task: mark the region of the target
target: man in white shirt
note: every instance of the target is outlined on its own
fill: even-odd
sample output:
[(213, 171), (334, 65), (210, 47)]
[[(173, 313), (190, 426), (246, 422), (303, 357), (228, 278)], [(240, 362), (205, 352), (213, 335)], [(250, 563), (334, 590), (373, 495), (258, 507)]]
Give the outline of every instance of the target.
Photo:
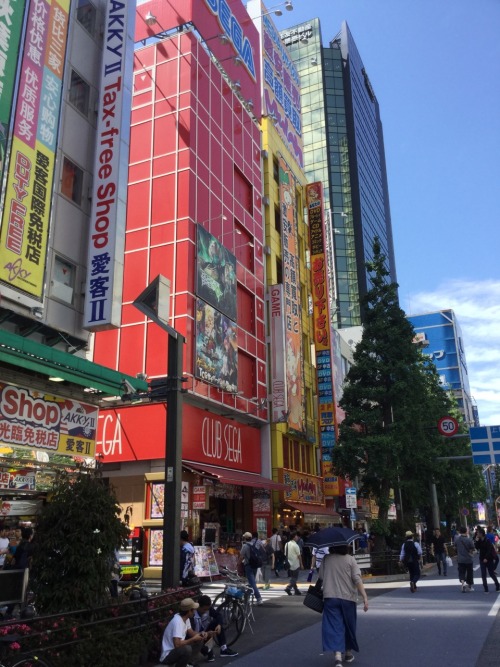
[(315, 568), (318, 572), (322, 561), (325, 556), (329, 554), (329, 547), (313, 547), (312, 552), (311, 573)]
[(300, 537), (298, 533), (292, 533), (289, 540), (285, 546), (285, 557), (288, 561), (290, 565), (289, 573), (290, 577), (290, 581), (285, 590), (288, 595), (292, 595), (292, 590), (294, 590), (296, 596), (302, 594), (297, 585), (298, 578), (300, 569), (303, 568), (302, 558), (298, 541), (299, 537)]
[(170, 665), (174, 664), (178, 667), (187, 667), (191, 662), (197, 658), (199, 654), (204, 642), (208, 637), (207, 633), (203, 632), (198, 633), (193, 630), (191, 624), (191, 619), (194, 615), (195, 610), (200, 605), (190, 598), (184, 598), (180, 603), (180, 610), (167, 625), (163, 634), (160, 660), (161, 664)]
[(0, 569), (2, 569), (4, 564), (6, 555), (9, 553), (9, 548), (10, 542), (7, 536), (7, 530), (5, 527), (1, 527), (0, 530)]

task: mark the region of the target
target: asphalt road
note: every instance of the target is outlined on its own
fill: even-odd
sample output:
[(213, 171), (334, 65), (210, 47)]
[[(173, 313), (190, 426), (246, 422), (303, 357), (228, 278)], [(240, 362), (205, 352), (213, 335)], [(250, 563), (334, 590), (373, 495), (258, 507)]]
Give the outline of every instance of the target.
[[(475, 592), (463, 594), (457, 581), (457, 569), (455, 564), (446, 578), (437, 576), (435, 566), (421, 579), (416, 593), (412, 595), (407, 582), (366, 583), (370, 604), (367, 614), (360, 609), (358, 616), (358, 639), (360, 651), (355, 657), (355, 663), (361, 667), (416, 667), (444, 665), (452, 667), (498, 667), (500, 663), (500, 596), (493, 592), (484, 595), (477, 568), (475, 572)], [(334, 655), (321, 653), (321, 616), (303, 606), (301, 597), (288, 597), (283, 591), (284, 584), (273, 579), (273, 589), (265, 595), (265, 604), (255, 608), (255, 621), (252, 628), (245, 631), (233, 648), (239, 651), (239, 657), (231, 659), (217, 657), (216, 664), (232, 664), (236, 667), (332, 667)], [(214, 596), (217, 589), (209, 587), (203, 590)], [(303, 582), (300, 587), (305, 591), (308, 584)], [(490, 592), (495, 588), (490, 581)]]

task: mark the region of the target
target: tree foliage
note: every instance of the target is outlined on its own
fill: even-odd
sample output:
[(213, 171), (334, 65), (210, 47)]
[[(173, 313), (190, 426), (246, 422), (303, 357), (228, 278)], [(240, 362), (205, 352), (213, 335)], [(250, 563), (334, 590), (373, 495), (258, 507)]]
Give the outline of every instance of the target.
[[(446, 446), (436, 428), (439, 418), (450, 414), (454, 407), (450, 398), (441, 386), (435, 366), (421, 351), (414, 341), (415, 331), (398, 303), (397, 284), (390, 282), (378, 239), (373, 243), (373, 260), (367, 264), (372, 286), (364, 299), (365, 319), (362, 338), (353, 355), (353, 363), (347, 375), (340, 405), (347, 415), (340, 425), (339, 442), (333, 453), (333, 462), (338, 473), (355, 481), (357, 477), (363, 491), (373, 496), (379, 507), (379, 534), (388, 535), (387, 517), (391, 501), (391, 490), (401, 490), (408, 510), (413, 514), (414, 509), (429, 504), (429, 485), (432, 481), (443, 484), (453, 468), (450, 464), (437, 461), (436, 456), (446, 456)], [(477, 487), (478, 475), (472, 466), (462, 467), (458, 477), (469, 480), (471, 489)]]
[(31, 568), (31, 580), (36, 599), (37, 611), (44, 613), (53, 613), (93, 607), (103, 602), (106, 598), (114, 552), (128, 535), (128, 529), (120, 518), (121, 509), (112, 490), (104, 482), (99, 472), (81, 470), (77, 473), (62, 470), (58, 472), (50, 500), (43, 508), (37, 524)]

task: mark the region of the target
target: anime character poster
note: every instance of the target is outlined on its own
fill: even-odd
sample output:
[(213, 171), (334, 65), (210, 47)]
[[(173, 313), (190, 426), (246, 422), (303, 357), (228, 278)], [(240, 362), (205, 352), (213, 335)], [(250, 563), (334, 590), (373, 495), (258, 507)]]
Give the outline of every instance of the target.
[(202, 227), (198, 225), (197, 248), (197, 295), (203, 299), (216, 309), (220, 311), (233, 321), (237, 319), (236, 280), (236, 258), (211, 234)]
[(205, 381), (215, 385), (228, 392), (236, 392), (238, 381), (237, 375), (238, 365), (238, 352), (236, 324), (209, 304), (198, 298), (196, 302), (196, 345), (195, 376)]
[(285, 339), (286, 343), (285, 354), (287, 394), (288, 408), (288, 427), (301, 434), (305, 432), (305, 402), (303, 368), (303, 362), (300, 290), (300, 271), (296, 214), (296, 182), (292, 171), (282, 156), (279, 157), (279, 185), (282, 228), (282, 245), (284, 284)]

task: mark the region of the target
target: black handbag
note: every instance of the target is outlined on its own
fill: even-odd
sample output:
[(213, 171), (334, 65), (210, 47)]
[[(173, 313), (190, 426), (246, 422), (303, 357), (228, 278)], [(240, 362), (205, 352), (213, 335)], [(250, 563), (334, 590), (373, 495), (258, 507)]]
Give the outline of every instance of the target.
[(322, 583), (322, 579), (318, 579), (315, 585), (310, 585), (305, 597), (304, 596), (303, 604), (314, 611), (321, 613), (323, 612), (324, 603), (323, 596), (323, 592), (321, 587)]

